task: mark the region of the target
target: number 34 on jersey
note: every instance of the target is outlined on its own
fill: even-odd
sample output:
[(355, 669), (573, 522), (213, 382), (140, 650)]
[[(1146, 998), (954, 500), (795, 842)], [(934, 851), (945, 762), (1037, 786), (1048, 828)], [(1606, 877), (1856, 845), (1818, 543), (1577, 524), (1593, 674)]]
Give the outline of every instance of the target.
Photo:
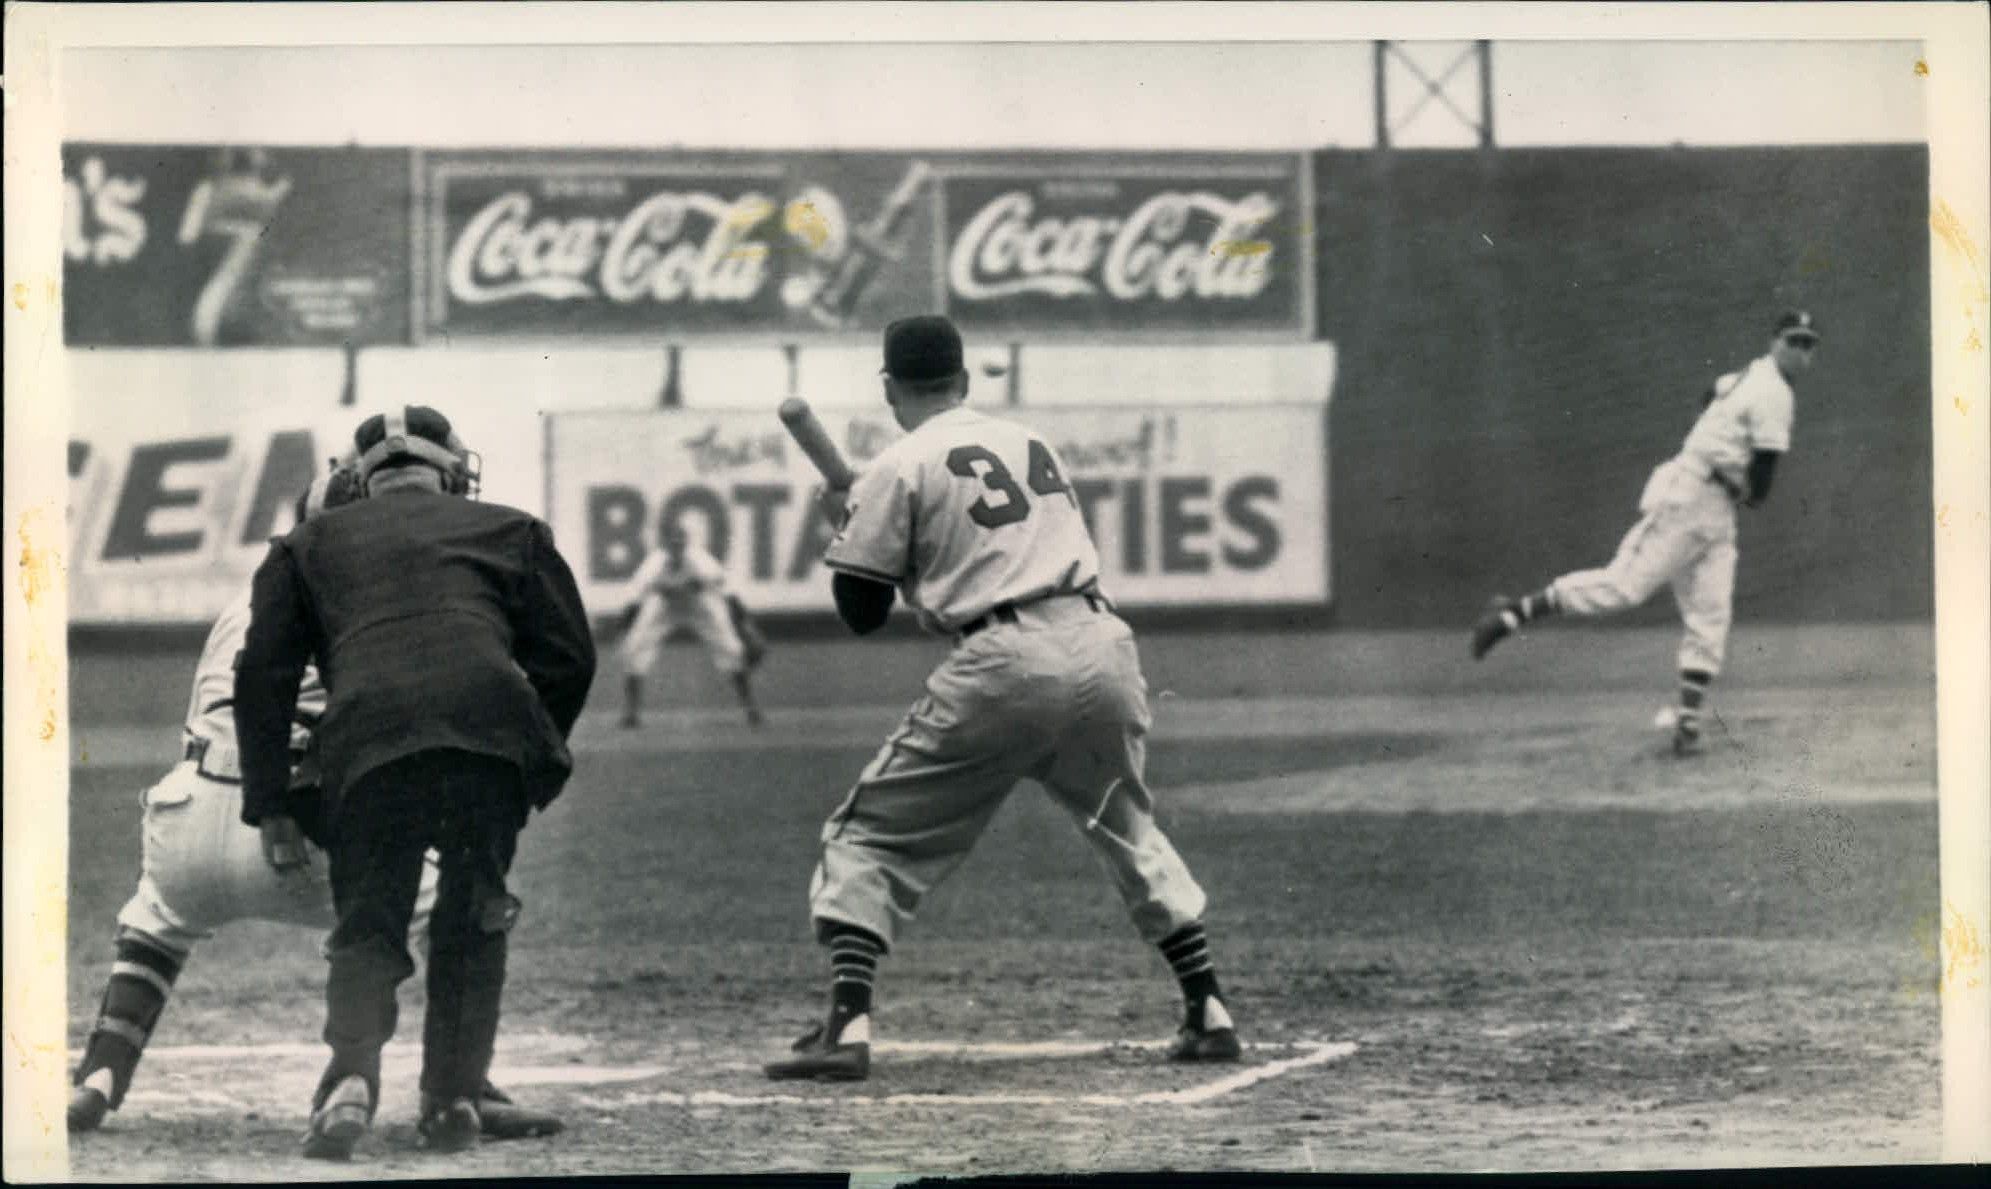
[(1097, 588), (1100, 564), (1077, 497), (1051, 447), (1023, 426), (958, 406), (938, 414), (886, 449), (861, 473), (850, 495), (848, 520), (824, 557), (831, 567), (898, 585), (908, 600), (947, 622), (980, 614), (994, 603)]
[[(946, 456), (946, 467), (951, 474), (979, 480), (987, 490), (965, 509), (969, 519), (984, 528), (995, 528), (1019, 522), (1031, 514), (1031, 500), (1017, 485), (1012, 472), (994, 452), (982, 445), (955, 446)], [(1032, 437), (1027, 444), (1028, 465), (1026, 481), (1030, 492), (1040, 496), (1063, 496), (1074, 510), (1080, 506), (1048, 445)]]

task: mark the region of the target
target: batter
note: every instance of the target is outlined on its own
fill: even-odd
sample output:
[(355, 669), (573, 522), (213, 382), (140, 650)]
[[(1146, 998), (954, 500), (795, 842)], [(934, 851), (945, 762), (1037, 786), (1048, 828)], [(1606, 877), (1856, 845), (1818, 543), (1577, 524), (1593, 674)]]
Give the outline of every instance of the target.
[(770, 1078), (861, 1079), (869, 1074), (871, 986), (878, 963), (912, 919), (921, 899), (958, 866), (1019, 778), (1033, 779), (1074, 818), (1117, 889), (1137, 931), (1160, 949), (1181, 983), (1187, 1011), (1170, 1055), (1177, 1060), (1234, 1060), (1240, 1044), (1220, 994), (1203, 924), (1206, 896), (1155, 821), (1153, 796), (1144, 780), (1145, 738), (1151, 722), (1135, 639), (1099, 587), (1099, 559), (1057, 455), (1030, 429), (962, 407), (968, 388), (959, 333), (945, 317), (918, 317), (895, 322), (885, 333), (885, 395), (906, 436), (877, 456), (848, 493), (826, 492), (826, 510), (841, 529), (826, 553), (839, 614), (860, 635), (877, 629), (900, 594), (928, 630), (955, 638), (955, 646), (825, 826), (810, 893), (813, 928), (830, 953), (832, 980), (828, 1020), (796, 1042), (794, 1056), (765, 1067)]

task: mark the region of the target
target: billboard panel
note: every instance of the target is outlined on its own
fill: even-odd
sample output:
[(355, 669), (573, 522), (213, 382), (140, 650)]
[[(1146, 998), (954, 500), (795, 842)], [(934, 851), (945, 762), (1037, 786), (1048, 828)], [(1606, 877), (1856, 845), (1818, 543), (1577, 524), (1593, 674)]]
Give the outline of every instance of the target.
[[(1103, 588), (1123, 607), (1326, 603), (1328, 596), (1323, 405), (1131, 406), (1004, 410), (1042, 433), (1062, 458), (1101, 553)], [(680, 523), (725, 562), (732, 585), (751, 607), (780, 611), (830, 611), (828, 574), (820, 558), (832, 535), (810, 495), (821, 479), (770, 411), (571, 413), (550, 419), (549, 518), (592, 612), (611, 614), (631, 598), (628, 582), (670, 522)], [(901, 434), (887, 410), (817, 410), (827, 429), (855, 464), (872, 457)]]
[(939, 304), (930, 262), (930, 221), (919, 217), (932, 172), (922, 159), (904, 154), (514, 152), (435, 152), (424, 155), (424, 321), (426, 334), (492, 334), (517, 336), (800, 337), (882, 325), (888, 318)]
[(229, 425), (198, 433), (96, 432), (69, 442), (68, 490), (70, 621), (79, 624), (190, 624), (210, 621), (244, 588), (267, 552), (269, 539), (290, 530), (295, 500), (331, 456), (350, 442), (351, 412), (274, 419), (257, 426)]
[(1242, 332), (1306, 339), (1312, 333), (1311, 255), (1305, 158), (1261, 155), (1154, 163), (1029, 158), (949, 167), (943, 189), (947, 310), (964, 328), (990, 335), (1236, 334)]
[(411, 152), (401, 149), (170, 146), (75, 143), (64, 145), (64, 336), (69, 345), (215, 347), (409, 342), (409, 244)]

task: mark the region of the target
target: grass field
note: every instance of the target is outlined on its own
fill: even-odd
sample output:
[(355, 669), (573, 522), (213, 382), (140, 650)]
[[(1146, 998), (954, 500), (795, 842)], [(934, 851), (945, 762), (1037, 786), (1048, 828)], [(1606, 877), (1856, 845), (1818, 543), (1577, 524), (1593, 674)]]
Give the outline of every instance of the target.
[[(581, 766), (568, 794), (523, 836), (515, 883), (528, 905), (516, 939), (498, 1077), (571, 1121), (566, 1134), (442, 1161), (413, 1150), (413, 1056), (421, 989), (409, 983), (379, 1127), (350, 1170), (308, 1165), (293, 1154), (317, 1067), (323, 969), (312, 934), (254, 923), (230, 930), (195, 955), (125, 1109), (71, 1151), (77, 1176), (100, 1179), (883, 1169), (964, 1173), (1061, 1169), (1498, 1170), (1920, 1161), (1938, 1158), (1937, 831), (1927, 627), (1742, 632), (1709, 754), (1680, 763), (1646, 723), (1666, 695), (1669, 634), (1645, 631), (1544, 633), (1486, 667), (1464, 664), (1456, 636), (1156, 637), (1145, 644), (1158, 713), (1151, 768), (1167, 828), (1211, 896), (1212, 942), (1249, 1051), (1240, 1069), (1171, 1068), (1148, 1047), (1171, 1033), (1179, 1006), (1164, 964), (1137, 940), (1069, 820), (1026, 784), (954, 879), (937, 890), (881, 975), (874, 1078), (862, 1087), (774, 1086), (756, 1071), (819, 1012), (825, 960), (809, 940), (804, 896), (820, 823), (910, 696), (933, 645), (890, 644), (872, 667), (846, 665), (847, 644), (795, 644), (776, 653), (767, 681), (773, 724), (757, 734), (738, 725), (695, 652), (665, 680), (649, 728), (614, 730), (612, 672), (575, 739)], [(79, 658), (71, 826), (70, 1040), (79, 1042), (107, 967), (111, 920), (137, 872), (137, 790), (163, 770), (183, 689), (147, 699), (129, 687), (136, 669)]]

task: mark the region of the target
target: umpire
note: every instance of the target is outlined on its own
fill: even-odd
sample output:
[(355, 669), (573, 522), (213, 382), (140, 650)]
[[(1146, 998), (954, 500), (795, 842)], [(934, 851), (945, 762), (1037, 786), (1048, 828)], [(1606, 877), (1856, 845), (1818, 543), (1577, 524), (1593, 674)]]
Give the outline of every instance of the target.
[(254, 577), (251, 626), (237, 665), (235, 693), (243, 783), (243, 820), (261, 829), (266, 853), (277, 866), (304, 862), (298, 821), (309, 814), (289, 793), (289, 726), (303, 668), (315, 659), (330, 699), (318, 733), (325, 799), (323, 833), (337, 922), (328, 944), (326, 1040), (333, 1052), (314, 1095), (306, 1156), (348, 1159), (378, 1106), (381, 1051), (397, 1023), (396, 986), (414, 972), (405, 943), (427, 847), (440, 855), (440, 880), (431, 922), (419, 1129), (428, 1147), (454, 1152), (475, 1143), (481, 1126), (475, 1104), (493, 1054), (511, 928), (521, 905), (505, 886), (517, 839), (532, 807), (546, 808), (572, 771), (565, 739), (580, 712), (595, 671), (595, 655), (576, 584), (545, 523), (514, 508), (476, 502), (477, 462), (438, 411), (414, 405), (364, 421), (354, 433), (366, 498), (306, 522), (275, 543)]

